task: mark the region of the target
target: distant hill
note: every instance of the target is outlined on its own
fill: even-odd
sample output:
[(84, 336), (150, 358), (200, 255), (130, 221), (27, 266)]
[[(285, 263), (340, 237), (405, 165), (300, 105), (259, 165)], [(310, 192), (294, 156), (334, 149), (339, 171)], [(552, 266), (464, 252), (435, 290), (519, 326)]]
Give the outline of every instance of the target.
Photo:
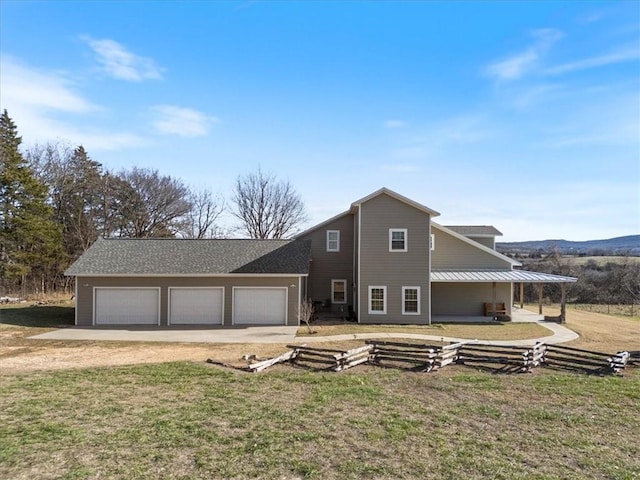
[(557, 249), (562, 254), (585, 255), (618, 255), (623, 254), (640, 255), (640, 235), (631, 235), (602, 240), (577, 241), (557, 240), (526, 241), (522, 242), (496, 242), (496, 248), (499, 252), (507, 254), (514, 254), (516, 253), (525, 254), (537, 251), (549, 252)]

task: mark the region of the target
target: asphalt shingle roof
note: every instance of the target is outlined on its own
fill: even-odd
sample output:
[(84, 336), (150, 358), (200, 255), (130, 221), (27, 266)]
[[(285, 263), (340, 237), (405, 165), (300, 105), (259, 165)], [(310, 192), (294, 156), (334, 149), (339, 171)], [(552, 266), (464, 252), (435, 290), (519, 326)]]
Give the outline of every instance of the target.
[(69, 276), (82, 275), (190, 275), (249, 273), (254, 274), (307, 274), (309, 270), (310, 252), (310, 241), (233, 239), (229, 240), (153, 239), (101, 239), (96, 242), (64, 273)]

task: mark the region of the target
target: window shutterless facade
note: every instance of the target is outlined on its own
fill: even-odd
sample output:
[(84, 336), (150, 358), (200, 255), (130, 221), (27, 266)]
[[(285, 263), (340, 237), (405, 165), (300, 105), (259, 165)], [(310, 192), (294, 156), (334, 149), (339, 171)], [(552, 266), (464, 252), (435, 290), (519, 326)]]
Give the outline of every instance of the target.
[(389, 252), (407, 252), (407, 229), (389, 229)]
[(402, 315), (420, 315), (420, 287), (414, 286), (408, 286), (406, 287), (402, 287)]
[(386, 295), (386, 286), (369, 286), (368, 289), (368, 314), (387, 314)]
[(340, 252), (340, 230), (327, 230), (326, 235), (326, 248), (327, 252)]
[(331, 280), (332, 303), (337, 304), (344, 304), (347, 302), (346, 291), (346, 280)]

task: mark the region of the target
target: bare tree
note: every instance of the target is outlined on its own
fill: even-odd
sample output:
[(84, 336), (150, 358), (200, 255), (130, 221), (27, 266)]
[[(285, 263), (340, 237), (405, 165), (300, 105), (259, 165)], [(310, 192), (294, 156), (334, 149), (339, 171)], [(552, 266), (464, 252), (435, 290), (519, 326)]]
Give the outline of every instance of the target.
[(311, 299), (307, 298), (300, 303), (298, 310), (299, 320), (306, 325), (309, 333), (312, 334), (317, 333), (311, 327), (311, 323), (314, 317), (315, 310), (314, 305)]
[(251, 173), (245, 176), (239, 176), (236, 183), (233, 199), (235, 206), (233, 213), (242, 223), (241, 228), (245, 230), (251, 238), (263, 239), (272, 238), (279, 239), (295, 232), (301, 223), (307, 219), (303, 203), (300, 197), (289, 182), (279, 181), (273, 175), (263, 173), (260, 169), (255, 173)]
[(191, 191), (189, 198), (191, 205), (191, 210), (187, 215), (187, 222), (183, 237), (188, 238), (202, 239), (207, 238), (217, 238), (222, 236), (222, 231), (216, 223), (218, 219), (225, 209), (225, 203), (223, 198), (218, 194), (213, 194), (210, 190), (204, 189)]
[(189, 191), (182, 181), (168, 176), (161, 176), (157, 170), (143, 169), (134, 167), (129, 171), (123, 171), (118, 176), (126, 185), (119, 185), (116, 205), (120, 222), (117, 233), (122, 237), (142, 238), (159, 237), (172, 237), (183, 230), (187, 222), (186, 217), (192, 208), (188, 198)]

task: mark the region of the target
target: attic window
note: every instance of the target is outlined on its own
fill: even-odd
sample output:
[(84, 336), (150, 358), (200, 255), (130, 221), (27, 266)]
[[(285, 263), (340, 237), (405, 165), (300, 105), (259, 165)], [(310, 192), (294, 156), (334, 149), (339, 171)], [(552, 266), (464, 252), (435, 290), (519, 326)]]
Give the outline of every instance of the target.
[(433, 251), (435, 250), (435, 236), (434, 234), (430, 234), (430, 250)]
[(389, 229), (389, 252), (407, 252), (407, 229)]

